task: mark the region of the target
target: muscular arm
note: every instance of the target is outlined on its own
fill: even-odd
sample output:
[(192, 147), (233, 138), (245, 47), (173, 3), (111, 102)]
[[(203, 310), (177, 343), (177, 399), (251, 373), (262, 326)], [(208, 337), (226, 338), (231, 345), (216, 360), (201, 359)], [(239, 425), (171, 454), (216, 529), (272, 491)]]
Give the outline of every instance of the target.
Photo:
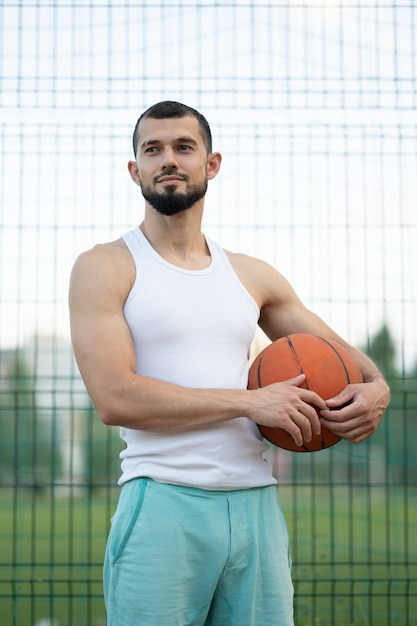
[(358, 443), (373, 434), (378, 426), (389, 403), (390, 392), (382, 374), (374, 363), (363, 353), (350, 345), (337, 334), (319, 317), (304, 306), (286, 279), (273, 268), (264, 262), (241, 255), (230, 255), (231, 261), (242, 281), (258, 301), (261, 311), (261, 315), (259, 324), (271, 340), (290, 334), (303, 332), (320, 335), (337, 341), (349, 351), (359, 366), (365, 383), (348, 386), (334, 398), (325, 398), (327, 406), (321, 413), (321, 423), (335, 433), (352, 442)]
[(80, 371), (92, 401), (100, 417), (105, 424), (148, 430), (178, 429), (225, 421), (244, 415), (260, 423), (285, 427), (298, 444), (302, 444), (302, 437), (308, 441), (311, 437), (311, 430), (318, 432), (321, 428), (315, 411), (309, 404), (314, 403), (320, 408), (325, 409), (325, 403), (313, 392), (299, 388), (303, 378), (299, 377), (287, 383), (280, 383), (261, 390), (192, 389), (137, 375), (135, 371), (135, 356), (131, 335), (123, 314), (123, 306), (134, 281), (134, 267), (130, 254), (121, 241), (94, 248), (77, 259), (72, 272), (69, 297), (72, 340), (75, 354)]

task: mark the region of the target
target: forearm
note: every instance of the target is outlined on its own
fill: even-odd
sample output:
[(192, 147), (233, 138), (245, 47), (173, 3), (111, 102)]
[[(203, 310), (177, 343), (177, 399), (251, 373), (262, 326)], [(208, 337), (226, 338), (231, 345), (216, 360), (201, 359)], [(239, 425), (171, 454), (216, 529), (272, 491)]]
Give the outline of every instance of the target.
[(288, 381), (253, 390), (213, 389), (185, 388), (156, 380), (137, 376), (132, 377), (130, 385), (120, 393), (108, 393), (95, 404), (102, 421), (106, 424), (141, 430), (164, 431), (185, 429), (214, 424), (240, 417), (246, 417), (256, 423), (268, 426), (284, 428), (294, 439), (297, 445), (301, 445), (303, 440), (310, 441), (313, 432), (319, 434), (321, 426), (314, 405), (319, 409), (326, 409), (326, 403), (314, 392), (299, 387), (305, 378), (301, 375)]
[(250, 413), (250, 393), (246, 390), (216, 389), (202, 389), (186, 388), (154, 379), (133, 375), (129, 381), (116, 387), (92, 391), (90, 394), (97, 411), (103, 423), (136, 429), (156, 431), (182, 429), (226, 421)]
[(345, 346), (351, 354), (357, 363), (361, 371), (364, 383), (380, 382), (382, 386), (388, 387), (383, 374), (376, 365), (369, 357), (359, 350), (347, 344)]

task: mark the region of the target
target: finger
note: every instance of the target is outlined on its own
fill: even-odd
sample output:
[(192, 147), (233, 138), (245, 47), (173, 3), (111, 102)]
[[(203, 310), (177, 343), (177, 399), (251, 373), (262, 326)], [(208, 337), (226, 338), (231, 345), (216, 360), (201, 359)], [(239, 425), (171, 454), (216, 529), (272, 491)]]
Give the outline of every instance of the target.
[(324, 400), (319, 397), (316, 393), (308, 390), (298, 389), (296, 395), (292, 398), (290, 407), (288, 413), (297, 424), (302, 431), (305, 441), (310, 441), (312, 432), (318, 436), (321, 432), (321, 426), (320, 417), (318, 411), (321, 409), (326, 409), (326, 404)]
[(321, 421), (318, 413), (316, 409), (312, 405), (304, 403), (300, 409), (300, 412), (305, 419), (303, 423), (304, 425), (303, 433), (308, 432), (309, 438), (304, 437), (306, 441), (311, 441), (310, 433), (314, 433), (316, 435), (320, 435), (322, 428)]
[(303, 389), (297, 389), (292, 399), (293, 405), (289, 412), (290, 417), (293, 419), (301, 430), (305, 441), (311, 441), (313, 431), (317, 435), (321, 433), (321, 425), (319, 415), (314, 405), (317, 405), (317, 409), (325, 409), (327, 405), (323, 399), (314, 392)]
[(305, 374), (300, 374), (288, 380), (284, 382), (286, 382), (289, 384), (297, 386), (297, 387), (301, 385), (305, 380)]
[(370, 433), (369, 425), (363, 421), (362, 417), (358, 417), (347, 421), (337, 421), (321, 419), (321, 424), (335, 434), (353, 443), (358, 443), (367, 437)]
[(313, 433), (317, 435), (321, 434), (321, 423), (319, 417), (315, 408), (303, 402), (297, 407), (297, 412), (291, 417), (301, 431), (304, 441), (308, 442), (311, 441)]
[(311, 426), (308, 420), (303, 419), (303, 417), (301, 414), (296, 417), (290, 418), (287, 425), (286, 423), (283, 427), (291, 436), (298, 447), (302, 446), (304, 442), (309, 442), (312, 438), (312, 433)]
[(346, 420), (347, 417), (345, 411), (346, 407), (339, 410), (335, 409), (331, 410), (331, 409), (320, 410), (320, 415), (321, 423), (324, 420), (332, 424), (340, 423)]
[(326, 400), (327, 407), (331, 409), (340, 408), (346, 405), (351, 403), (354, 399), (356, 395), (356, 391), (353, 387), (349, 385), (343, 389), (340, 393), (335, 396), (331, 398)]
[[(299, 397), (302, 403), (297, 407), (301, 414), (305, 416), (309, 420), (310, 428), (315, 435), (321, 435), (321, 427), (320, 412), (327, 409), (326, 402), (315, 393), (308, 390), (302, 391), (300, 389)], [(310, 441), (311, 438), (307, 439), (305, 436), (305, 441)]]
[(320, 417), (334, 423), (339, 422), (345, 422), (359, 416), (358, 415), (358, 408), (351, 402), (350, 402), (337, 408), (333, 408), (327, 407), (323, 410), (319, 410)]
[(297, 425), (293, 422), (287, 427), (283, 429), (292, 437), (292, 438), (297, 446), (300, 447), (303, 445), (304, 440), (303, 435), (300, 429), (295, 426)]
[(299, 397), (306, 403), (310, 405), (314, 405), (319, 410), (324, 410), (328, 409), (327, 402), (323, 399), (315, 392), (308, 390), (301, 389), (299, 393)]

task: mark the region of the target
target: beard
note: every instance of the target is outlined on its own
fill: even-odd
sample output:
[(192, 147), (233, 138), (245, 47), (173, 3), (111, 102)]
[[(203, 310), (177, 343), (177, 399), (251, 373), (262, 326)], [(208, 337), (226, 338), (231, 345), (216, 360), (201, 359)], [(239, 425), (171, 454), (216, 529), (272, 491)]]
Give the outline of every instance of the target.
[[(161, 214), (167, 216), (171, 216), (187, 210), (204, 197), (206, 193), (208, 185), (207, 178), (202, 183), (188, 186), (186, 192), (178, 192), (175, 185), (169, 185), (160, 193), (150, 186), (141, 186), (142, 195), (147, 202), (157, 211)], [(171, 175), (167, 171), (164, 175)], [(189, 178), (184, 177), (185, 182)], [(157, 182), (157, 177), (153, 182)]]

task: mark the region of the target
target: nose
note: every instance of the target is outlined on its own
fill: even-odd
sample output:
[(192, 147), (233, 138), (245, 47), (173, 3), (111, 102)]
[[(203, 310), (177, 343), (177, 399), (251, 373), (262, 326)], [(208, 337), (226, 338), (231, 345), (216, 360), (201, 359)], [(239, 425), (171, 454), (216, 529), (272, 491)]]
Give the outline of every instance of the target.
[(161, 170), (172, 169), (178, 169), (178, 162), (176, 158), (176, 154), (172, 147), (166, 147), (163, 152), (163, 155), (161, 163)]

